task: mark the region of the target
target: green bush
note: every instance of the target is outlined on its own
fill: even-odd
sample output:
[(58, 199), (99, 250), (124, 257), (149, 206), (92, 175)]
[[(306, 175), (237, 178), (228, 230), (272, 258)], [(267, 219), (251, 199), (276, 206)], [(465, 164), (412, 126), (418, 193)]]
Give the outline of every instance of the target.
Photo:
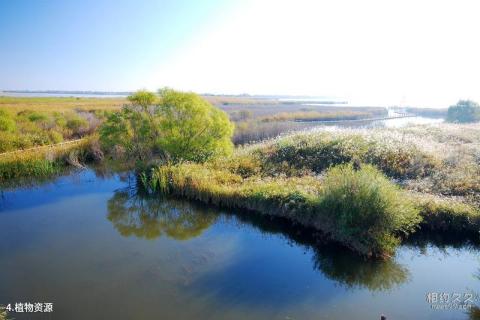
[(390, 181), (377, 169), (370, 165), (363, 165), (360, 170), (355, 170), (351, 164), (333, 167), (329, 169), (323, 182), (323, 187), (320, 198), (319, 207), (320, 211), (329, 216), (334, 223), (333, 227), (339, 231), (341, 238), (345, 238), (356, 250), (365, 254), (378, 256), (384, 253), (392, 253), (398, 242), (397, 234), (407, 234), (413, 231), (421, 220), (418, 210), (400, 188)]
[(77, 132), (83, 127), (84, 127), (88, 126), (88, 122), (86, 120), (79, 117), (77, 117), (67, 120), (66, 125), (67, 128), (75, 132)]
[(92, 124), (97, 125), (101, 120), (96, 117), (94, 113), (87, 113), (78, 111), (68, 110), (63, 112), (53, 111), (38, 111), (24, 110), (17, 113), (14, 113), (7, 109), (0, 109), (0, 132), (2, 133), (0, 137), (0, 152), (9, 151), (43, 145), (52, 144), (85, 136), (90, 134), (92, 130)]
[(12, 118), (10, 114), (5, 111), (0, 109), (0, 131), (7, 132), (15, 132), (16, 130), (16, 126), (15, 122)]
[(480, 106), (476, 102), (468, 100), (460, 100), (457, 104), (449, 107), (447, 114), (447, 121), (452, 122), (465, 123), (472, 122), (476, 122), (480, 121)]
[(27, 118), (32, 122), (46, 121), (47, 120), (47, 116), (45, 114), (37, 112), (31, 111), (29, 112), (28, 113)]
[(63, 142), (63, 136), (60, 132), (52, 130), (51, 129), (48, 133), (49, 139), (52, 143), (56, 144), (57, 143)]

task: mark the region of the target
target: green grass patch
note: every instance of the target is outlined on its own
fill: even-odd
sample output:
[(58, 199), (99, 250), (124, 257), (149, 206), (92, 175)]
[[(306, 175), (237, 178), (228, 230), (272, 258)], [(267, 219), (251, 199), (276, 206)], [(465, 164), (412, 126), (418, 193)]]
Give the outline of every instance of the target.
[(70, 143), (59, 145), (52, 147), (48, 146), (36, 148), (28, 150), (12, 152), (0, 155), (0, 185), (4, 185), (16, 180), (31, 178), (39, 178), (51, 176), (63, 170), (66, 166), (71, 165), (81, 166), (81, 162), (88, 160), (89, 158), (94, 159), (98, 150), (96, 146), (96, 139), (93, 137)]
[(451, 233), (459, 235), (463, 234), (464, 236), (469, 234), (478, 237), (480, 229), (480, 210), (474, 206), (451, 199), (447, 198), (442, 198), (429, 195), (415, 195), (414, 198), (420, 211), (420, 215), (423, 217), (422, 228), (431, 231), (441, 233)]

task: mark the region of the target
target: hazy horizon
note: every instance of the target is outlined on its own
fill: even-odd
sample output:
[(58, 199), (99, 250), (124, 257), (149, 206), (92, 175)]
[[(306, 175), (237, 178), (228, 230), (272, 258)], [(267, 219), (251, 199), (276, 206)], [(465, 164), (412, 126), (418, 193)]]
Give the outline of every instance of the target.
[(88, 1), (76, 2), (55, 0), (43, 2), (25, 0), (0, 3), (0, 38), (3, 48), (0, 52), (0, 88), (5, 90), (114, 91), (131, 91), (143, 88), (154, 90), (166, 86), (181, 90), (203, 93), (236, 95), (247, 93), (251, 95), (332, 96), (364, 104), (379, 105), (405, 105), (435, 107), (447, 107), (462, 99), (480, 100), (480, 90), (478, 84), (480, 46), (476, 40), (480, 24), (477, 15), (479, 5), (475, 0), (417, 1), (343, 0), (334, 2), (301, 0), (294, 3), (287, 1), (259, 1), (209, 0), (200, 2), (190, 1)]

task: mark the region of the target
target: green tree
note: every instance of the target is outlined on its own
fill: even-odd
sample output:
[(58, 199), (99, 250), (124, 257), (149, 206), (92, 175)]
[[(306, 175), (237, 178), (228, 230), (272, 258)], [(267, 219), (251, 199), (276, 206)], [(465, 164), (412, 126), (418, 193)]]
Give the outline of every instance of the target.
[(154, 104), (157, 98), (154, 93), (144, 90), (140, 90), (138, 91), (132, 95), (127, 97), (128, 100), (134, 105), (140, 106), (146, 112), (148, 108)]
[(159, 91), (160, 97), (160, 107), (162, 118), (160, 122), (161, 135), (158, 141), (158, 146), (169, 154), (174, 161), (183, 160), (181, 159), (201, 162), (213, 157), (223, 155), (227, 155), (231, 153), (233, 149), (233, 145), (231, 139), (233, 134), (234, 128), (226, 113), (212, 105), (204, 99), (196, 94), (175, 91), (171, 89), (163, 89)]
[(476, 122), (480, 121), (480, 106), (476, 102), (469, 100), (460, 100), (457, 104), (449, 107), (447, 114), (447, 121), (450, 122), (466, 123), (471, 122)]
[(121, 112), (110, 115), (100, 130), (100, 140), (106, 150), (121, 147), (129, 157), (147, 161), (153, 154), (160, 155), (169, 160), (178, 161), (185, 160), (201, 162), (213, 157), (230, 154), (233, 149), (231, 138), (233, 134), (233, 125), (224, 112), (213, 106), (196, 94), (181, 92), (170, 89), (161, 89), (158, 98), (152, 93), (147, 91), (139, 91), (127, 99), (132, 103), (124, 107)]

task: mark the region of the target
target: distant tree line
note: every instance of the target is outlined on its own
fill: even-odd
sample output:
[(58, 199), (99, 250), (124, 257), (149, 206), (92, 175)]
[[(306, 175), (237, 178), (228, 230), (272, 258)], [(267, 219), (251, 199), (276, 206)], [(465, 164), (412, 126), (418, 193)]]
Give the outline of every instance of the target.
[(476, 102), (469, 100), (460, 100), (457, 104), (449, 107), (447, 114), (447, 122), (463, 123), (476, 122), (480, 121), (480, 106)]

